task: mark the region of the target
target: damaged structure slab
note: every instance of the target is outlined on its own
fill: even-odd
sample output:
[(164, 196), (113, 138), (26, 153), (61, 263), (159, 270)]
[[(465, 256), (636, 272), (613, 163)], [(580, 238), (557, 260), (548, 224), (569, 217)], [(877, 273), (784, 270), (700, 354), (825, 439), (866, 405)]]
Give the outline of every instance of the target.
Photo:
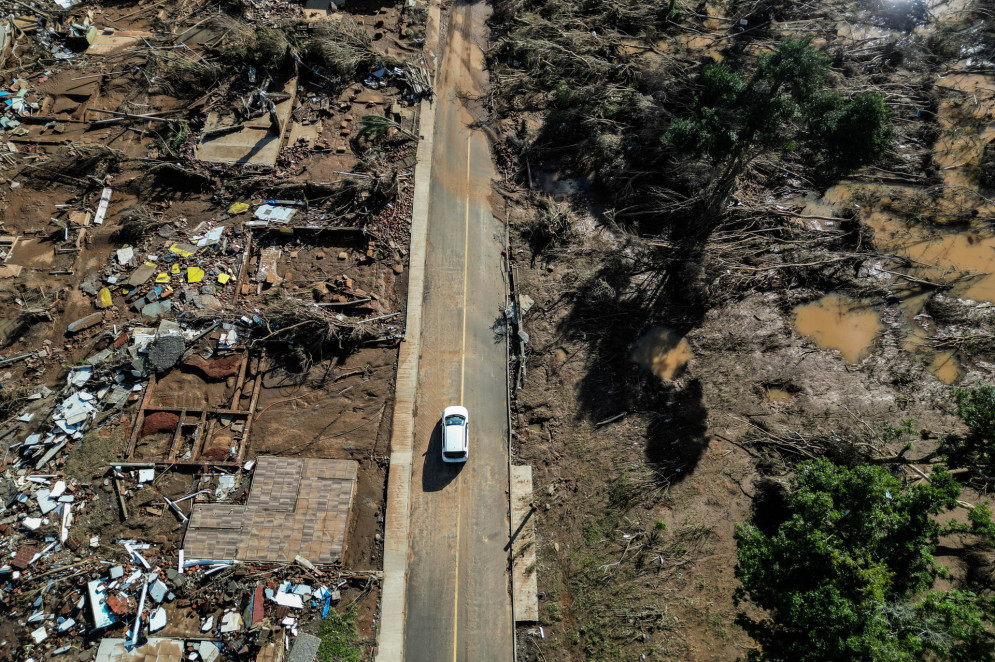
[(224, 123), (224, 119), (217, 113), (209, 113), (205, 125), (205, 134), (197, 148), (197, 159), (212, 162), (275, 166), (284, 134), (294, 107), (297, 90), (297, 80), (292, 78), (286, 85), (281, 93), (272, 95), (272, 111), (238, 125)]
[(123, 638), (106, 638), (102, 640), (94, 658), (94, 662), (178, 662), (185, 657), (185, 641), (167, 638), (151, 637), (142, 645), (135, 647), (130, 647), (127, 640)]
[(184, 540), (184, 551), (188, 559), (232, 559), (246, 561), (291, 563), (297, 555), (317, 564), (333, 563), (342, 555), (346, 544), (345, 536), (356, 485), (358, 462), (347, 460), (259, 457), (246, 505), (220, 504), (194, 504)]

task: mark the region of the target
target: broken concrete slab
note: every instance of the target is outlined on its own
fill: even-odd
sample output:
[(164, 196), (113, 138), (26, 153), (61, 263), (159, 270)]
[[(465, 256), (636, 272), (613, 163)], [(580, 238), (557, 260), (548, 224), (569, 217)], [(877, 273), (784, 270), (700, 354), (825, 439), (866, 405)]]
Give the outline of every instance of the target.
[(256, 219), (270, 223), (270, 224), (283, 225), (289, 222), (295, 214), (296, 210), (290, 207), (278, 206), (268, 204), (264, 204), (259, 207), (254, 214)]
[(282, 253), (282, 249), (276, 247), (264, 248), (260, 253), (259, 266), (254, 279), (258, 282), (273, 285), (279, 284), (282, 280), (277, 273), (277, 266)]
[(199, 645), (197, 651), (203, 662), (214, 662), (220, 656), (220, 651), (214, 643), (210, 641), (202, 641)]
[(160, 317), (170, 312), (172, 308), (172, 303), (169, 301), (157, 301), (144, 305), (141, 309), (141, 314), (146, 317), (155, 318)]
[(303, 633), (296, 637), (294, 644), (287, 658), (286, 662), (314, 662), (322, 639), (309, 634)]
[(149, 632), (153, 633), (163, 629), (167, 624), (167, 611), (162, 607), (158, 607), (151, 615), (149, 621)]
[[(148, 346), (148, 361), (158, 371), (165, 371), (171, 368), (179, 361), (186, 349), (186, 344), (183, 337), (178, 335), (167, 335), (158, 337)], [(145, 309), (155, 304), (150, 304), (142, 309), (145, 315)]]
[[(241, 130), (217, 134), (205, 139), (197, 146), (196, 155), (200, 161), (251, 164), (275, 167), (280, 146), (295, 104), (297, 85), (296, 79), (291, 79), (281, 92), (289, 97), (275, 104), (275, 114), (279, 122), (280, 132), (276, 133), (271, 130), (271, 117), (266, 114), (242, 124)], [(206, 134), (226, 127), (225, 120), (216, 113), (209, 113), (204, 129)]]
[(67, 328), (67, 333), (77, 333), (92, 327), (100, 323), (103, 319), (103, 314), (99, 312), (96, 312), (70, 323)]
[(139, 287), (149, 280), (154, 274), (156, 270), (156, 267), (146, 264), (141, 264), (131, 275), (125, 283), (127, 286), (134, 287)]

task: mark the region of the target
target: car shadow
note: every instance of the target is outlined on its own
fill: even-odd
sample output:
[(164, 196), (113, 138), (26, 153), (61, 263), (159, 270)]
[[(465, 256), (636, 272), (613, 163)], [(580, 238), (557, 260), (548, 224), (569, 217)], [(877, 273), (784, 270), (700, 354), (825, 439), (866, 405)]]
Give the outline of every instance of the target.
[(440, 420), (435, 423), (427, 450), (424, 459), (424, 464), (422, 474), (422, 486), (423, 492), (435, 492), (443, 489), (458, 477), (466, 463), (447, 463), (442, 461), (442, 429)]

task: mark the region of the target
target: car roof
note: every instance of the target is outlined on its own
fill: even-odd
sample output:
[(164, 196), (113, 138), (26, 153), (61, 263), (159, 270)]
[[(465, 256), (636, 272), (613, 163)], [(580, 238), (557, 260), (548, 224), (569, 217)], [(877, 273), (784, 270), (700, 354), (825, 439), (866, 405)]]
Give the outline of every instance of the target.
[(443, 452), (451, 452), (462, 451), (466, 448), (468, 441), (466, 437), (467, 427), (463, 425), (444, 425), (442, 429), (442, 440)]
[(443, 418), (451, 415), (461, 415), (464, 419), (468, 419), (468, 410), (461, 406), (455, 405), (453, 406), (446, 407), (443, 413)]

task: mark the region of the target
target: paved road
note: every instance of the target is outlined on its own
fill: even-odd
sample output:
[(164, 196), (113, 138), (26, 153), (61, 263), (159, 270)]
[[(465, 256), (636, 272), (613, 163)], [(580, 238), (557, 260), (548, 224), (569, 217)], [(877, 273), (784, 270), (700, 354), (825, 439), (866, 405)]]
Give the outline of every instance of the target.
[[(436, 86), (436, 124), (430, 196), (421, 343), (416, 404), (411, 491), (410, 549), (406, 603), (404, 656), (409, 662), (506, 661), (513, 659), (512, 638), (513, 627), (508, 572), (508, 473), (504, 344), (492, 329), (505, 299), (500, 253), (504, 243), (504, 227), (492, 217), (489, 202), (494, 171), (485, 134), (468, 128), (473, 120), (459, 99), (480, 92), (484, 57), (478, 45), (487, 7), (477, 4), (459, 4), (453, 9)], [(438, 423), (444, 406), (461, 403), (470, 411), (470, 459), (464, 466), (442, 464)]]

